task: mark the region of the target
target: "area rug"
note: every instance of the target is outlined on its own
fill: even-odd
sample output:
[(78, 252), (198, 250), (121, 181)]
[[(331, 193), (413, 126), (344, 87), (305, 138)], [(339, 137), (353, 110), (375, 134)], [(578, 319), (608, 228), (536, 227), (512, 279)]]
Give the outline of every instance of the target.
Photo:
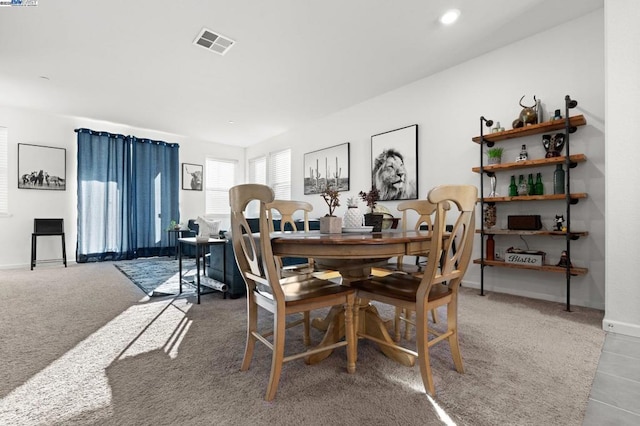
[[(114, 262), (114, 266), (118, 269), (146, 294), (151, 297), (165, 296), (179, 294), (179, 262), (170, 257), (153, 257), (151, 258), (144, 258)], [(183, 275), (196, 277), (195, 259), (183, 259)], [(182, 289), (182, 293), (195, 293), (195, 287), (186, 283)]]

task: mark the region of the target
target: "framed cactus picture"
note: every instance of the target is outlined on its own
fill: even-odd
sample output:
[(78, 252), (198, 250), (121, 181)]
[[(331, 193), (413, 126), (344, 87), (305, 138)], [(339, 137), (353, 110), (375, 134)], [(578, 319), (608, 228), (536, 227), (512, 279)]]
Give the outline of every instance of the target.
[(335, 188), (339, 191), (349, 191), (349, 165), (350, 157), (349, 146), (349, 142), (304, 154), (304, 195), (320, 194), (326, 186), (330, 186)]

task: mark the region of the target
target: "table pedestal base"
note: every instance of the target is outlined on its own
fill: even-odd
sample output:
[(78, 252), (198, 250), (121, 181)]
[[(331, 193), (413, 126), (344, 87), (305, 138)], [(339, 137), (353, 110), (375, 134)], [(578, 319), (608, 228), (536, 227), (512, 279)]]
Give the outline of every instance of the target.
[[(358, 330), (379, 339), (393, 343), (393, 340), (387, 330), (386, 323), (381, 319), (375, 306), (371, 305), (368, 301), (362, 300), (358, 317)], [(344, 307), (335, 305), (324, 319), (314, 319), (311, 324), (316, 328), (326, 331), (325, 335), (318, 347), (326, 346), (338, 342), (345, 336), (344, 321)], [(415, 365), (415, 357), (411, 355), (384, 345), (378, 345), (381, 351), (388, 357), (406, 366), (411, 366)], [(332, 352), (332, 349), (305, 357), (306, 364), (315, 364), (327, 358)]]

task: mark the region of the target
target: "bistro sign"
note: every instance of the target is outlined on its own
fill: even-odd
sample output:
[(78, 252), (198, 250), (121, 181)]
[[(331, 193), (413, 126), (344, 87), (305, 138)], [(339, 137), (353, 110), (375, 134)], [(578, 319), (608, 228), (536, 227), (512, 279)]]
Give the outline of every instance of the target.
[(525, 251), (515, 250), (511, 252), (508, 249), (505, 253), (505, 262), (507, 263), (530, 266), (536, 266), (540, 267), (544, 265), (545, 253), (540, 251)]

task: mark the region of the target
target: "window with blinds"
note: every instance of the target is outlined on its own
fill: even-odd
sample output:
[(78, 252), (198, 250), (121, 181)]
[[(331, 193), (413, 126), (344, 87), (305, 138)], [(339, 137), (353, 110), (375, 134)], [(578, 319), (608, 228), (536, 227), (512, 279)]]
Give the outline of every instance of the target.
[(229, 197), (228, 192), (231, 187), (235, 185), (235, 178), (237, 163), (236, 161), (207, 158), (206, 163), (206, 171), (205, 193), (206, 199), (205, 206), (206, 214), (217, 215), (229, 215)]
[(0, 216), (8, 215), (8, 129), (4, 127), (0, 127)]
[(267, 156), (262, 156), (249, 160), (249, 183), (267, 184)]
[(287, 200), (291, 199), (291, 152), (290, 148), (285, 150), (269, 154), (269, 183), (275, 194), (275, 199), (282, 199)]

